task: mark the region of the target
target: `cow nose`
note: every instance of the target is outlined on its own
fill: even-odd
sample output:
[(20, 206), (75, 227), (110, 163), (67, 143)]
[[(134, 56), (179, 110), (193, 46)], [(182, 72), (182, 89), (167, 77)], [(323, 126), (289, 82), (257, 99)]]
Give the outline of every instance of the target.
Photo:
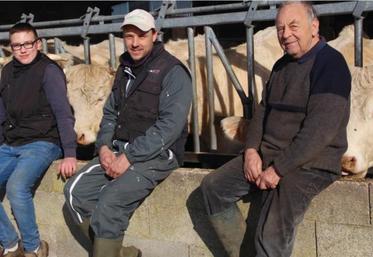
[(85, 134), (83, 133), (79, 135), (78, 136), (78, 143), (80, 144), (84, 144), (85, 138)]
[(342, 159), (342, 167), (344, 171), (350, 172), (354, 170), (356, 165), (356, 161), (357, 161), (355, 157), (353, 156), (343, 156)]

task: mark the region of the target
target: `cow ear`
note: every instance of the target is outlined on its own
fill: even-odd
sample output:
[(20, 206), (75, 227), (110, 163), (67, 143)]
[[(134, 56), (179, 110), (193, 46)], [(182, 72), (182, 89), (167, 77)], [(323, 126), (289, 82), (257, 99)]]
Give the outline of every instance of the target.
[(365, 104), (363, 106), (363, 113), (366, 120), (370, 120), (373, 119), (373, 94), (369, 94), (366, 99)]

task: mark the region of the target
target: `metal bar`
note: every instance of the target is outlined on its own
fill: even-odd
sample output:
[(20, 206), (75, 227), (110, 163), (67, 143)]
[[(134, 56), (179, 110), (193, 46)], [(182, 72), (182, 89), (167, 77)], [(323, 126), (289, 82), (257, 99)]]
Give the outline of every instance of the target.
[(58, 39), (59, 40), (56, 36), (54, 39), (54, 46), (55, 54), (59, 54), (60, 52), (59, 43)]
[(208, 12), (220, 11), (233, 10), (247, 8), (249, 3), (245, 2), (241, 2), (241, 3), (230, 4), (226, 4), (211, 6), (195, 7), (189, 8), (177, 9), (171, 10), (166, 13), (168, 15), (177, 15), (191, 13), (195, 14), (199, 13)]
[(196, 82), (196, 71), (195, 54), (194, 33), (194, 29), (190, 27), (187, 28), (188, 39), (188, 43), (189, 63), (189, 67), (191, 72), (192, 84), (193, 97), (192, 102), (192, 128), (194, 151), (196, 153), (200, 152), (199, 130), (198, 111), (197, 91)]
[(42, 52), (45, 54), (49, 53), (48, 52), (48, 48), (47, 41), (44, 37), (42, 40), (41, 38), (42, 44)]
[(115, 70), (116, 66), (116, 53), (115, 42), (115, 38), (114, 34), (110, 33), (109, 36), (109, 43), (110, 59), (110, 64), (111, 68)]
[(174, 3), (168, 0), (169, 1), (162, 1), (162, 4), (160, 10), (159, 9), (158, 14), (155, 22), (156, 30), (159, 31), (162, 26), (164, 20), (166, 15), (167, 9), (174, 4)]
[(84, 56), (85, 64), (91, 64), (90, 47), (90, 39), (91, 38), (88, 37), (84, 38)]
[(209, 115), (209, 121), (208, 125), (209, 125), (210, 146), (210, 150), (217, 150), (217, 141), (215, 128), (214, 123), (215, 119), (214, 112), (214, 97), (213, 76), (213, 72), (212, 49), (212, 45), (210, 39), (210, 34), (212, 29), (210, 27), (204, 26), (205, 38), (206, 60), (207, 79), (208, 93), (208, 103), (209, 109), (208, 107)]
[[(63, 25), (72, 25), (83, 24), (83, 19), (79, 18), (75, 19), (69, 19), (63, 20), (51, 21), (33, 22), (32, 24), (35, 28), (42, 27), (60, 26)], [(114, 15), (110, 16), (101, 16), (93, 17), (91, 21), (91, 22), (96, 23), (97, 23), (105, 21), (110, 21), (119, 19), (123, 19), (123, 15)], [(8, 30), (15, 24), (10, 24), (8, 25), (0, 25), (0, 30)]]
[(255, 61), (254, 52), (254, 27), (252, 26), (248, 26), (250, 27), (246, 27), (246, 39), (247, 45), (246, 43), (247, 51), (247, 63), (248, 93), (248, 97), (251, 103), (251, 104), (247, 106), (249, 108), (244, 108), (244, 116), (247, 120), (252, 118), (254, 104), (253, 103), (254, 96), (254, 92), (256, 92), (255, 81), (255, 74), (254, 65)]
[(240, 83), (231, 66), (225, 54), (223, 49), (217, 39), (214, 33), (210, 27), (209, 30), (209, 34), (208, 32), (209, 41), (211, 41), (228, 75), (240, 98), (242, 105), (243, 103), (244, 110), (247, 109), (250, 104), (249, 100), (244, 91)]
[[(187, 17), (173, 18), (165, 19), (162, 25), (162, 28), (173, 28), (191, 26), (199, 26), (238, 23), (243, 23), (247, 12), (236, 12), (234, 13), (216, 14), (210, 15)], [(322, 4), (314, 5), (319, 16), (346, 14), (353, 12), (356, 2), (338, 2), (340, 3)], [(55, 28), (39, 29), (38, 32), (41, 37), (72, 36), (81, 34), (82, 28), (84, 26), (75, 26), (73, 27)], [(88, 34), (101, 34), (112, 33), (121, 31), (120, 27), (121, 23), (112, 23), (108, 24), (101, 24), (91, 25), (88, 30)], [(277, 10), (273, 9), (267, 10), (257, 10), (253, 16), (253, 21), (265, 21), (274, 20), (276, 15)], [(365, 11), (373, 11), (373, 1), (371, 2), (367, 2), (365, 6)], [(7, 40), (8, 36), (8, 32), (0, 32), (0, 40)]]
[(362, 38), (363, 28), (363, 17), (359, 17), (361, 18), (355, 18), (354, 25), (354, 46), (355, 66), (362, 67), (363, 65), (363, 42)]

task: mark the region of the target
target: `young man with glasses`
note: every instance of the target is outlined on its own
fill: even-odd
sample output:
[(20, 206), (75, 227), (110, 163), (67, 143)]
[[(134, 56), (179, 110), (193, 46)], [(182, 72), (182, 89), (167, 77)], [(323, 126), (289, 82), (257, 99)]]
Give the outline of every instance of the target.
[(54, 160), (64, 156), (59, 166), (59, 171), (62, 176), (69, 176), (75, 172), (76, 166), (76, 136), (73, 128), (75, 121), (67, 99), (66, 82), (63, 72), (53, 61), (39, 51), (41, 43), (34, 28), (29, 23), (18, 23), (11, 28), (9, 32), (10, 45), (13, 53), (13, 60), (4, 67), (1, 74), (0, 91), (0, 149), (0, 191), (7, 196), (20, 233), (20, 238), (8, 217), (1, 202), (0, 207), (0, 243), (3, 248), (3, 257), (44, 257), (48, 256), (48, 244), (44, 241), (40, 240), (32, 197), (37, 183)]

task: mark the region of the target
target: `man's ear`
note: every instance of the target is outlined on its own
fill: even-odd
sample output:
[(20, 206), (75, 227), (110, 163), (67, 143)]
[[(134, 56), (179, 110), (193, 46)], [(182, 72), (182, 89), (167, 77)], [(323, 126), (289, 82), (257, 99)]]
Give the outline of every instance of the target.
[(315, 37), (319, 35), (319, 20), (315, 18), (312, 21), (312, 25), (311, 23), (312, 29), (312, 36)]
[(157, 30), (153, 29), (152, 30), (153, 34), (152, 32), (152, 39), (153, 43), (157, 40), (158, 34)]
[(39, 51), (42, 50), (42, 44), (41, 39), (38, 39), (36, 42), (37, 51), (38, 49)]
[(319, 27), (320, 23), (318, 19), (314, 18), (312, 21), (311, 25), (312, 27), (312, 35), (313, 37), (317, 37), (319, 34)]

